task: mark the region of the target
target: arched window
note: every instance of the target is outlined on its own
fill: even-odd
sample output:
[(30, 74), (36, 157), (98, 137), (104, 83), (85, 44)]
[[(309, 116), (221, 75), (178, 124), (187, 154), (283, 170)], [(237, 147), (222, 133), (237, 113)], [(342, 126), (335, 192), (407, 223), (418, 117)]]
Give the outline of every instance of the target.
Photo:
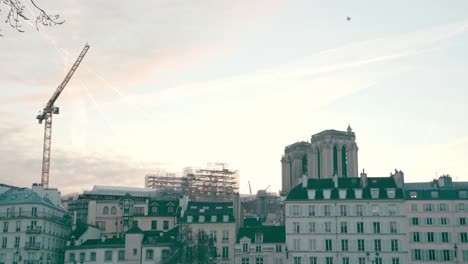
[(337, 175), (338, 173), (338, 152), (336, 144), (333, 148), (333, 175)]
[(113, 206), (111, 208), (111, 213), (112, 215), (116, 215), (116, 208), (117, 207)]
[(317, 158), (317, 178), (320, 179), (321, 177), (321, 162), (320, 151), (318, 147), (316, 148)]
[(103, 210), (103, 214), (105, 215), (109, 214), (109, 207), (108, 206), (104, 206)]
[(307, 175), (308, 175), (308, 162), (307, 155), (304, 155), (302, 159), (302, 175), (300, 176)]
[(341, 150), (342, 169), (342, 175), (343, 177), (347, 177), (347, 161), (348, 163), (347, 157), (347, 153), (346, 146), (343, 146)]

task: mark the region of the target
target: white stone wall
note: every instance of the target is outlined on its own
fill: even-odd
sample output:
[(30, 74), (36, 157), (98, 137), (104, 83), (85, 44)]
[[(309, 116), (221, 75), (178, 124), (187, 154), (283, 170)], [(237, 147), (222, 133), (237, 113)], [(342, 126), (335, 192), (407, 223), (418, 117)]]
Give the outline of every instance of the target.
[[(285, 254), (286, 244), (284, 243), (273, 244), (259, 243), (252, 243), (249, 238), (242, 238), (239, 242), (235, 244), (235, 264), (242, 264), (242, 258), (248, 258), (250, 263), (256, 263), (256, 258), (263, 258), (263, 263), (280, 264), (286, 263), (286, 252)], [(243, 246), (244, 242), (248, 244), (248, 251), (246, 252), (243, 251)], [(257, 253), (256, 249), (257, 245), (261, 247), (261, 251)], [(281, 251), (276, 251), (277, 246), (281, 246)]]

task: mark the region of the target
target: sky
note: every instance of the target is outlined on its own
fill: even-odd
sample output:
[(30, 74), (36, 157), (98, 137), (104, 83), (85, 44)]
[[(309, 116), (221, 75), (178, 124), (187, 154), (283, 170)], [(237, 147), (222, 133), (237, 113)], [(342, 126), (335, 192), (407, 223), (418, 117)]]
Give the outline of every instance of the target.
[[(0, 24), (0, 133), (0, 183), (27, 187), (41, 179), (43, 125), (38, 125), (35, 117), (61, 82), (85, 44), (91, 45), (88, 53), (55, 105), (60, 107), (60, 115), (54, 115), (52, 141), (50, 187), (57, 187), (63, 194), (91, 189), (95, 185), (144, 186), (144, 175), (164, 169), (177, 172), (188, 166), (204, 167), (207, 162), (226, 162), (230, 169), (240, 170), (240, 193), (249, 193), (249, 180), (253, 191), (270, 187), (269, 192), (281, 189), (281, 159), (285, 146), (300, 141), (310, 141), (311, 135), (327, 129), (346, 130), (349, 123), (355, 133), (359, 152), (359, 170), (365, 169), (370, 177), (386, 177), (396, 168), (405, 172), (405, 182), (429, 181), (445, 173), (460, 181), (468, 181), (468, 120), (468, 88), (468, 1), (382, 1), (368, 0), (346, 1), (281, 0), (199, 1), (157, 0), (136, 3), (131, 1), (77, 0), (55, 1), (35, 1), (51, 14), (59, 14), (66, 22), (59, 26), (36, 29), (33, 20), (23, 22), (24, 33), (15, 32), (5, 24)], [(26, 12), (31, 15), (36, 11), (27, 3)]]

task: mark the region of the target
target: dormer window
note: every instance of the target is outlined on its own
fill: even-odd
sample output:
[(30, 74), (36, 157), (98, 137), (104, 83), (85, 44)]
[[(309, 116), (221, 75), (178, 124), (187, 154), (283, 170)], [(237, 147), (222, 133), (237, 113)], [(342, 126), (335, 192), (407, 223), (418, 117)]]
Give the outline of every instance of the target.
[(438, 191), (431, 191), (431, 198), (438, 198), (439, 196), (439, 195)]
[(263, 243), (263, 234), (261, 233), (256, 233), (255, 236), (255, 243)]
[(323, 190), (323, 195), (324, 199), (330, 199), (331, 195), (331, 191), (330, 189), (327, 189)]
[(362, 189), (356, 189), (354, 190), (355, 194), (355, 198), (358, 199), (362, 199)]
[(223, 222), (228, 222), (229, 220), (229, 215), (223, 215)]
[(200, 223), (205, 222), (205, 217), (206, 216), (202, 215), (200, 216), (199, 217), (199, 222), (202, 222)]
[(346, 195), (347, 191), (346, 189), (340, 189), (339, 192), (339, 199), (346, 199)]
[(311, 200), (315, 199), (316, 192), (317, 191), (313, 189), (309, 189), (308, 192), (308, 199), (313, 199)]
[(192, 215), (188, 215), (187, 218), (187, 222), (193, 222), (193, 216)]
[(395, 197), (395, 189), (393, 188), (388, 188), (387, 191), (387, 197), (390, 199), (394, 199)]
[(459, 197), (460, 199), (464, 199), (468, 198), (468, 191), (464, 190), (460, 190), (462, 191), (459, 191)]
[(216, 215), (212, 215), (211, 218), (211, 222), (217, 222), (217, 216)]
[(411, 192), (410, 193), (410, 198), (414, 199), (417, 198), (417, 192), (413, 191)]
[(174, 207), (172, 206), (168, 206), (167, 209), (168, 214), (169, 213), (173, 213), (174, 211)]
[(379, 189), (377, 188), (371, 188), (371, 197), (372, 199), (376, 199), (379, 198)]

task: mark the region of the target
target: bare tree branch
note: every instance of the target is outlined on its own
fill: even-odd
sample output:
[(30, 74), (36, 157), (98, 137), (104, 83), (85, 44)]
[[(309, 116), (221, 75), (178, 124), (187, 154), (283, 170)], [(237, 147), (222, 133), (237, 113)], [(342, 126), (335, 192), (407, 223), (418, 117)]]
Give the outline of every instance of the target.
[[(12, 27), (19, 32), (23, 32), (21, 22), (29, 20), (29, 19), (24, 13), (26, 5), (24, 1), (29, 1), (27, 0), (0, 0), (0, 15), (4, 6), (7, 12), (5, 23), (7, 23)], [(36, 29), (39, 30), (39, 25), (46, 26), (51, 26), (63, 24), (65, 21), (60, 19), (60, 15), (50, 15), (43, 9), (36, 4), (33, 0), (29, 0), (35, 8), (39, 13), (36, 18)], [(1, 33), (0, 36), (4, 36)]]

